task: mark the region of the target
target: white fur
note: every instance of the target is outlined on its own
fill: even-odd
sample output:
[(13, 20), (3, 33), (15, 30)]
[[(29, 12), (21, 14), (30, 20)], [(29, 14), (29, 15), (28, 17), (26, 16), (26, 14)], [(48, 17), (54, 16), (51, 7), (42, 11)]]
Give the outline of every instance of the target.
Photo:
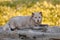
[[(8, 27), (9, 31), (11, 27), (12, 28), (15, 29), (13, 28), (17, 27), (21, 29), (24, 28), (28, 28), (33, 26), (38, 23), (41, 22), (42, 18), (42, 17), (40, 13), (39, 12), (35, 12), (37, 13), (34, 13), (34, 16), (32, 13), (32, 16), (18, 16), (11, 18), (7, 24), (3, 27), (3, 30), (6, 30)], [(39, 21), (40, 22), (37, 21), (38, 19)], [(41, 18), (39, 18), (40, 16)], [(38, 18), (35, 18), (36, 17)]]
[[(42, 20), (42, 13), (40, 16), (39, 12), (35, 12), (32, 18), (35, 22), (36, 23), (40, 23)], [(36, 17), (36, 18), (35, 19), (35, 17)], [(39, 17), (40, 17), (40, 18), (39, 19)], [(39, 20), (39, 21), (38, 22), (38, 20)]]

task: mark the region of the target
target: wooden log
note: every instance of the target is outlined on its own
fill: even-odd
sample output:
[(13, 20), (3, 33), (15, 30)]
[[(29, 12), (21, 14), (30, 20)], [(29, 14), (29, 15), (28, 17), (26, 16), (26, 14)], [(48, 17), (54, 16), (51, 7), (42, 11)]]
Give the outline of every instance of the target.
[[(21, 35), (26, 37), (26, 36), (30, 38), (40, 38), (42, 40), (47, 39), (52, 39), (50, 38), (56, 39), (60, 39), (60, 33), (55, 32), (57, 33), (53, 32), (40, 32), (42, 31), (37, 29), (43, 28), (45, 27), (33, 27), (33, 29), (27, 28), (19, 30), (13, 31), (1, 31), (0, 33), (0, 37), (5, 36), (6, 37), (17, 38), (15, 37), (19, 38), (18, 35)], [(53, 29), (53, 28), (52, 27), (52, 29)], [(57, 27), (57, 29), (58, 29), (58, 28)], [(48, 30), (49, 30), (49, 29), (48, 28)], [(55, 29), (54, 28), (54, 30), (55, 30)], [(44, 39), (42, 39), (42, 38), (43, 38)]]

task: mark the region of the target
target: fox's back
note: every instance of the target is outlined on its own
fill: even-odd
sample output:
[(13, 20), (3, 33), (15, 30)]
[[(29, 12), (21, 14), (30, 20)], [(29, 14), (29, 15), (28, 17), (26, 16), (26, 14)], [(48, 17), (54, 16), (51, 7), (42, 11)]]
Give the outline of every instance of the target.
[(15, 22), (16, 24), (20, 24), (25, 23), (25, 24), (29, 21), (30, 17), (31, 16), (17, 16), (12, 18), (11, 17), (10, 22)]

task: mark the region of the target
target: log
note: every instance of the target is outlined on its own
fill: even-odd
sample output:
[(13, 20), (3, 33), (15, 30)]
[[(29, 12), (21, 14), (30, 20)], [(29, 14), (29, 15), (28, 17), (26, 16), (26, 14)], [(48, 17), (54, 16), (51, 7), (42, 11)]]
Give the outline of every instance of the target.
[[(54, 30), (56, 29), (54, 28), (54, 30), (53, 30), (54, 32), (51, 32), (51, 31), (48, 32), (49, 29), (51, 29), (51, 28), (48, 29), (48, 27), (46, 26), (45, 27), (42, 27), (43, 25), (42, 26), (41, 25), (37, 27), (33, 27), (33, 28), (25, 28), (25, 29), (21, 29), (21, 30), (15, 30), (15, 31), (2, 31), (2, 29), (0, 28), (1, 31), (0, 31), (0, 38), (3, 38), (6, 37), (6, 38), (19, 38), (19, 35), (25, 37), (25, 38), (29, 38), (29, 39), (36, 39), (38, 38), (42, 40), (48, 39), (48, 40), (52, 38), (52, 39), (60, 39), (60, 31), (59, 32), (55, 32)], [(43, 32), (41, 31), (42, 29), (41, 28), (46, 28), (48, 30), (44, 32), (44, 31)], [(59, 29), (59, 28), (56, 28)], [(3, 37), (3, 36), (5, 36)], [(53, 29), (53, 28), (52, 29)], [(57, 31), (57, 30), (56, 31)]]

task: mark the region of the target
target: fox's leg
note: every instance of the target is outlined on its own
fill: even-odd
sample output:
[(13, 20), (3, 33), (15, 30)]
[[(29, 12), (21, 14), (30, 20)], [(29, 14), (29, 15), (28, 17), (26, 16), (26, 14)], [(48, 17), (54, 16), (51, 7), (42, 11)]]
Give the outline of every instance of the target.
[(10, 22), (9, 26), (11, 31), (14, 31), (16, 29), (15, 24), (14, 22)]

